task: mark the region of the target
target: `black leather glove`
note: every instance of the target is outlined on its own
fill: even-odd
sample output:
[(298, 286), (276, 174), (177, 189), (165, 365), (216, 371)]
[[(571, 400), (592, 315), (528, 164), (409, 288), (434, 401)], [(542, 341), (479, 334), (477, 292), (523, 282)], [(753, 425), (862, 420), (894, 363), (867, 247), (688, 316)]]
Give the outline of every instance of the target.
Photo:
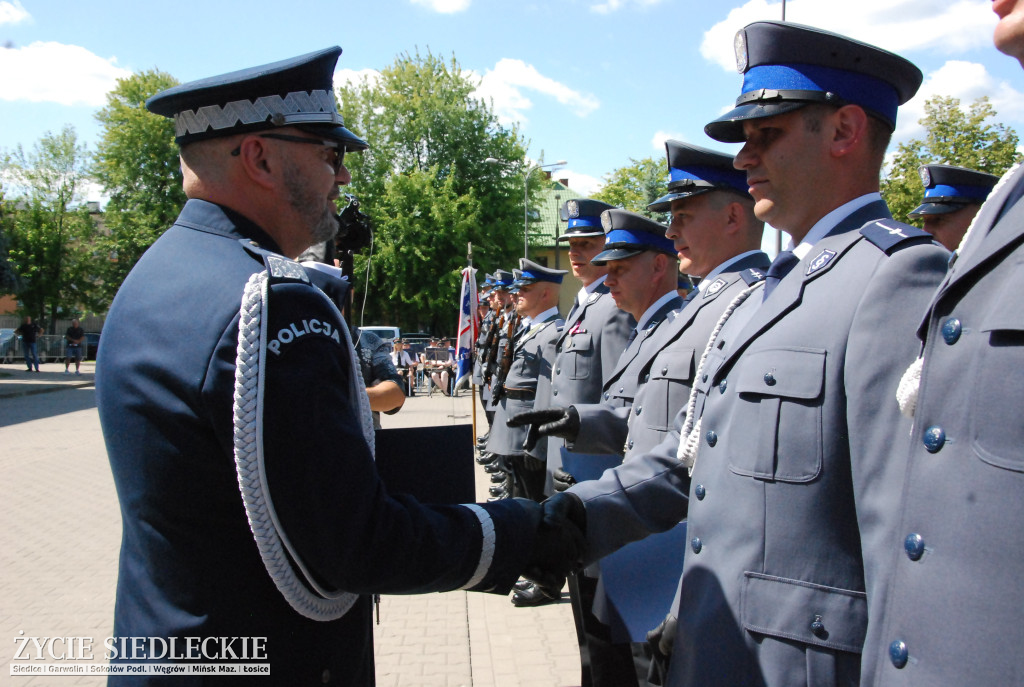
[(557, 494), (541, 503), (541, 516), (532, 553), (523, 573), (524, 577), (544, 587), (551, 588), (559, 587), (567, 575), (580, 569), (586, 548), (585, 534), (586, 526), (586, 513), (582, 502), (577, 496), (570, 494)]
[(554, 436), (574, 441), (580, 431), (580, 421), (578, 413), (573, 406), (567, 407), (552, 407), (543, 409), (526, 411), (517, 414), (507, 419), (507, 424), (511, 427), (516, 427), (528, 424), (536, 426), (539, 435)]
[(671, 656), (674, 639), (677, 628), (677, 618), (670, 613), (665, 618), (658, 626), (646, 634), (646, 640), (652, 652), (652, 660), (649, 672), (649, 683), (654, 684), (664, 684), (668, 674), (668, 667)]
[(500, 401), (504, 394), (504, 385), (502, 381), (498, 381), (493, 384), (491, 392), (492, 399), (496, 401)]
[(557, 468), (552, 475), (553, 485), (556, 492), (563, 492), (570, 487), (577, 483), (577, 482), (574, 476), (561, 468)]

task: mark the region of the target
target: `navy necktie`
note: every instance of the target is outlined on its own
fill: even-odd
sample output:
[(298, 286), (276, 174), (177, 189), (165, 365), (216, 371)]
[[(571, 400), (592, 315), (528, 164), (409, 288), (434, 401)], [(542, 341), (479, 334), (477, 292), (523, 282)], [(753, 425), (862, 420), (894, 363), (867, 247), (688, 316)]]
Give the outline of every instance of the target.
[(763, 295), (763, 301), (767, 299), (770, 294), (778, 284), (795, 266), (801, 260), (791, 251), (781, 251), (772, 262), (766, 273), (764, 290)]

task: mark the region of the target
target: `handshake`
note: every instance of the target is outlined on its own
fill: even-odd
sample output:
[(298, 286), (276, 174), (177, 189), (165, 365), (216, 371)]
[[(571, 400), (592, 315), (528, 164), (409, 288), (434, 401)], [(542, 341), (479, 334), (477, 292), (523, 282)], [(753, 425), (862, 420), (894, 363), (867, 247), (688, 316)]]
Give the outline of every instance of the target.
[(534, 546), (522, 576), (543, 587), (561, 588), (566, 576), (581, 569), (586, 547), (585, 533), (586, 529), (586, 514), (582, 501), (576, 495), (558, 493), (540, 504), (523, 499), (515, 499), (528, 513), (536, 530)]

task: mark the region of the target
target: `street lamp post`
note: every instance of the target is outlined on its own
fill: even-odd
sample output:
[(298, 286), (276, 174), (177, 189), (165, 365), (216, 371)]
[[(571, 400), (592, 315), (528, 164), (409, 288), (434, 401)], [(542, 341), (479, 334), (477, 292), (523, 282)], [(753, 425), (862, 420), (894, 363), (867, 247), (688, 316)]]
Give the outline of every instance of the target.
[[(529, 218), (528, 193), (528, 180), (533, 171), (540, 169), (554, 168), (563, 166), (568, 163), (564, 160), (545, 165), (536, 164), (528, 168), (524, 176), (524, 258), (528, 258), (528, 242), (529, 238), (528, 225)], [(502, 161), (492, 157), (487, 157), (484, 162), (492, 164), (500, 164)]]

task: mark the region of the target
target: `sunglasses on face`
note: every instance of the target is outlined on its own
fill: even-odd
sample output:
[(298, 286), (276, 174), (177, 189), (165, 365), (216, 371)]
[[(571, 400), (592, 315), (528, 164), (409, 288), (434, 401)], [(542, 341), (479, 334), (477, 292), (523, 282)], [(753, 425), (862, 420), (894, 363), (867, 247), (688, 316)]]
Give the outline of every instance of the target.
[[(336, 176), (340, 171), (344, 164), (345, 150), (338, 142), (323, 139), (302, 137), (285, 134), (271, 133), (259, 134), (259, 137), (295, 143), (323, 146), (328, 153), (326, 160), (327, 164), (332, 167)], [(240, 145), (231, 151), (231, 156), (236, 156), (240, 155)]]

